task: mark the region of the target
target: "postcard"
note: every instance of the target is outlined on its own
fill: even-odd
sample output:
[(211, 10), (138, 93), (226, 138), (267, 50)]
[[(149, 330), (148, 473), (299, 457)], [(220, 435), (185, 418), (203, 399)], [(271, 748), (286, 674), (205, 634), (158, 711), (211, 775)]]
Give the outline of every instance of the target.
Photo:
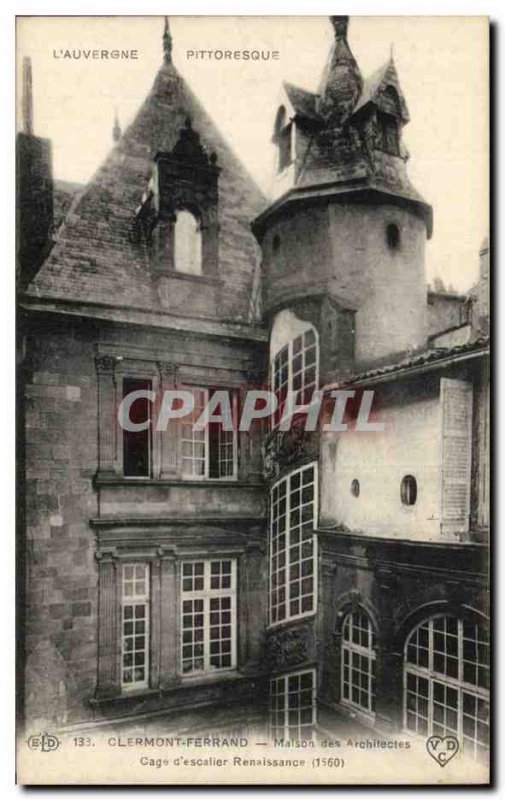
[(489, 20), (485, 17), (24, 16), (17, 18), (17, 312), (18, 316), (17, 779), (23, 785), (339, 785), (488, 785), (490, 745), (490, 467)]

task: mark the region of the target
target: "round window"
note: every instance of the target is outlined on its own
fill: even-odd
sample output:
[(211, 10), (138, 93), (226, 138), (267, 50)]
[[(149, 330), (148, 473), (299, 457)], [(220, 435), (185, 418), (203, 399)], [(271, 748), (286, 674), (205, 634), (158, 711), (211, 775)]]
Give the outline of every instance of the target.
[(400, 230), (398, 226), (393, 223), (389, 223), (386, 228), (386, 240), (387, 244), (390, 249), (398, 249), (400, 242)]
[(359, 480), (355, 479), (353, 479), (351, 483), (351, 493), (355, 498), (359, 497), (360, 493), (360, 485)]
[(417, 498), (417, 482), (414, 476), (408, 475), (402, 479), (400, 491), (401, 493), (401, 500), (404, 505), (411, 506), (415, 505)]

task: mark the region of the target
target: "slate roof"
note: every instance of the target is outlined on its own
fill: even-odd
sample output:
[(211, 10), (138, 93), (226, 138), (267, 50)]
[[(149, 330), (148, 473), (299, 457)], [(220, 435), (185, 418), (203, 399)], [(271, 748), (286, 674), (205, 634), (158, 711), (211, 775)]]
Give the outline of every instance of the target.
[(165, 62), (158, 73), (151, 91), (131, 124), (82, 193), (75, 197), (57, 234), (57, 241), (46, 261), (26, 291), (28, 295), (42, 298), (158, 310), (162, 308), (151, 275), (147, 258), (141, 249), (130, 241), (131, 220), (150, 179), (152, 159), (159, 150), (172, 151), (188, 115), (208, 152), (216, 152), (221, 173), (219, 181), (220, 277), (224, 280), (223, 317), (246, 321), (250, 315), (251, 298), (259, 261), (259, 250), (250, 229), (250, 221), (266, 204), (266, 199), (225, 141), (213, 122), (172, 64)]
[(74, 183), (60, 180), (54, 180), (53, 185), (53, 216), (54, 222), (53, 227), (55, 231), (60, 227), (65, 217), (76, 194), (84, 188), (81, 184)]
[(398, 93), (401, 107), (402, 115), (405, 122), (409, 120), (408, 110), (402, 93), (396, 68), (394, 61), (391, 59), (380, 67), (366, 79), (359, 99), (352, 113), (356, 114), (360, 109), (365, 107), (369, 102), (373, 101), (376, 96), (383, 85), (390, 85), (395, 87)]
[(319, 119), (316, 109), (316, 102), (318, 95), (294, 85), (284, 80), (283, 85), (289, 100), (294, 108), (295, 112), (303, 117), (307, 117), (311, 119)]

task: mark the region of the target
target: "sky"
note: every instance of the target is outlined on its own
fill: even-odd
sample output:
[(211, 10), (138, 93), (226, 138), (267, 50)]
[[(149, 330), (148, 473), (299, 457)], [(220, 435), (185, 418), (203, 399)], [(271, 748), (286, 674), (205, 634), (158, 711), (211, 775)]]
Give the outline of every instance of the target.
[[(478, 277), (478, 249), (488, 230), (488, 78), (487, 19), (483, 17), (351, 17), (348, 41), (365, 77), (389, 59), (391, 47), (412, 121), (404, 129), (404, 141), (411, 155), (408, 168), (412, 182), (434, 209), (434, 234), (427, 246), (427, 278), (431, 283), (437, 275), (459, 292), (468, 290)], [(162, 60), (163, 18), (150, 17), (18, 17), (18, 64), (25, 55), (33, 59), (34, 133), (52, 139), (54, 178), (83, 183), (90, 179), (112, 148), (112, 127), (116, 110), (123, 128), (131, 122), (151, 87)], [(174, 63), (263, 191), (269, 196), (273, 173), (273, 148), (271, 137), (283, 79), (315, 92), (334, 36), (327, 17), (171, 17)], [(188, 51), (220, 49), (278, 51), (277, 60), (230, 61), (189, 58)], [(137, 60), (105, 60), (63, 59), (63, 50), (138, 50)]]

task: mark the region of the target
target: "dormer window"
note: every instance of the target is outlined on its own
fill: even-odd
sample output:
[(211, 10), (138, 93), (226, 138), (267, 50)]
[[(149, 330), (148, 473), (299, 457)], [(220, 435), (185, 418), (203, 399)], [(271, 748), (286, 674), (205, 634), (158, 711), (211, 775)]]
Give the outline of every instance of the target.
[(399, 147), (399, 134), (398, 123), (395, 117), (385, 113), (378, 113), (379, 133), (379, 149), (387, 153), (398, 156), (400, 152)]
[(293, 159), (292, 148), (292, 124), (287, 115), (285, 107), (281, 106), (277, 114), (274, 131), (274, 135), (273, 139), (278, 149), (278, 165), (277, 163), (278, 172), (282, 172), (285, 168), (291, 164)]
[(201, 226), (199, 221), (191, 212), (186, 209), (180, 209), (176, 213), (174, 244), (174, 266), (177, 271), (189, 274), (198, 275), (202, 274), (202, 245)]
[(278, 143), (278, 168), (280, 172), (292, 163), (292, 125), (288, 124), (280, 133)]
[(399, 121), (401, 118), (401, 107), (398, 93), (394, 87), (389, 84), (380, 95), (380, 110), (378, 114), (380, 149), (393, 155), (399, 155), (400, 140)]

